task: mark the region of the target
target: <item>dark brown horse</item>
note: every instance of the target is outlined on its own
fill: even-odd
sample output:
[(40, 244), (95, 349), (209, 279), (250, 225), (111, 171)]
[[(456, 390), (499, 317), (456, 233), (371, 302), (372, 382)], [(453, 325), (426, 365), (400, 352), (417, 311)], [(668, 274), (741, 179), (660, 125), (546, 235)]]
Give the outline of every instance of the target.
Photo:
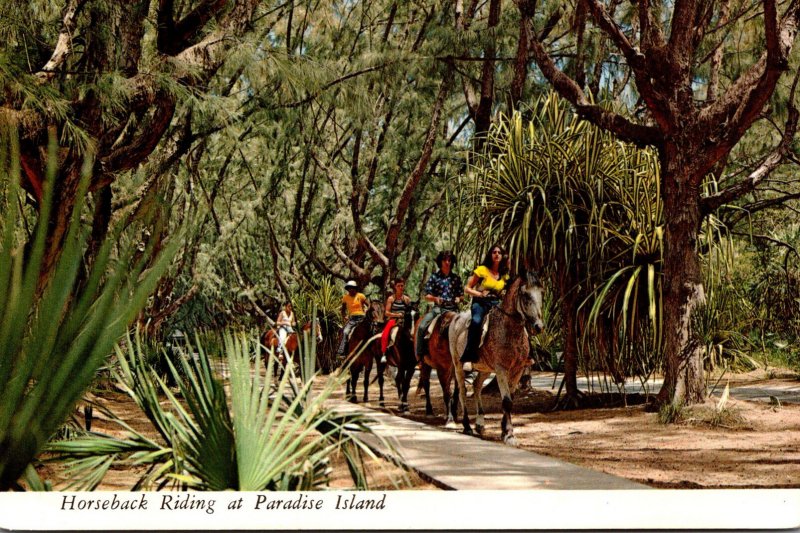
[[(414, 350), (414, 332), (415, 328), (414, 317), (417, 313), (416, 304), (407, 307), (403, 317), (398, 320), (390, 335), (390, 345), (386, 352), (387, 365), (396, 367), (397, 371), (395, 378), (395, 384), (397, 388), (400, 402), (400, 412), (408, 412), (408, 395), (410, 384), (418, 363)], [(378, 377), (380, 389), (380, 401), (383, 406), (383, 375), (384, 365), (378, 364)]]
[[(264, 357), (264, 363), (266, 368), (268, 354), (270, 350), (276, 355), (278, 364), (275, 365), (275, 375), (280, 377), (289, 364), (299, 365), (297, 358), (297, 351), (300, 343), (298, 333), (294, 331), (288, 334), (282, 347), (281, 348), (277, 329), (271, 328), (264, 333), (261, 338), (261, 344), (265, 349), (263, 353)], [(316, 342), (321, 343), (323, 339), (319, 323), (317, 323), (316, 334)], [(302, 326), (301, 331), (310, 333), (312, 328), (312, 322), (307, 322)]]
[(381, 356), (379, 338), (383, 320), (384, 309), (382, 303), (375, 301), (371, 301), (364, 318), (352, 331), (347, 342), (345, 364), (349, 365), (350, 377), (347, 383), (346, 394), (350, 402), (357, 403), (356, 388), (360, 373), (364, 369), (364, 383), (363, 402), (368, 402), (369, 398), (368, 391), (370, 375), (374, 361), (379, 361)]
[[(501, 394), (503, 414), (501, 425), (503, 441), (510, 445), (516, 445), (511, 418), (513, 404), (512, 399), (524, 370), (529, 364), (529, 339), (526, 325), (530, 326), (535, 334), (540, 333), (544, 327), (542, 315), (543, 288), (537, 276), (531, 272), (515, 279), (510, 285), (501, 303), (486, 314), (487, 327), (483, 342), (478, 351), (479, 359), (473, 366), (478, 375), (474, 382), (474, 396), (477, 408), (476, 428), (479, 434), (484, 430), (484, 413), (481, 400), (481, 389), (486, 378), (494, 371)], [(460, 358), (466, 344), (468, 328), (471, 318), (470, 311), (465, 311), (455, 316), (450, 327), (450, 350), (455, 371), (463, 417), (464, 434), (472, 434), (466, 404), (463, 369)]]
[[(446, 415), (446, 427), (455, 427), (455, 420), (457, 404), (455, 400), (451, 395), (451, 383), (453, 376), (453, 366), (448, 337), (449, 324), (456, 315), (456, 312), (448, 311), (439, 316), (433, 324), (433, 330), (428, 341), (428, 350), (420, 362), (420, 371), (419, 386), (424, 389), (426, 397), (426, 415), (430, 416), (434, 415), (430, 397), (430, 379), (431, 373), (435, 368), (442, 391)], [(419, 325), (420, 319), (415, 326), (415, 332)]]

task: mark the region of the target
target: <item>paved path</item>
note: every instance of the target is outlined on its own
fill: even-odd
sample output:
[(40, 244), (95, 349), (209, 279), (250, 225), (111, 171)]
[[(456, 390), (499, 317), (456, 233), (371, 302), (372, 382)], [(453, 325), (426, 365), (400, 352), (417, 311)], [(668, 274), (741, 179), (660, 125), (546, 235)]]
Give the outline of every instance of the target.
[[(790, 382), (784, 380), (767, 384), (759, 383), (730, 387), (730, 397), (739, 400), (749, 400), (771, 402), (773, 397), (782, 403), (800, 403), (800, 381)], [(531, 384), (535, 388), (557, 392), (563, 378), (563, 373), (556, 376), (551, 372), (533, 372)], [(655, 379), (651, 379), (643, 383), (635, 379), (627, 380), (624, 388), (627, 393), (644, 393), (657, 394), (663, 382), (661, 378)], [(592, 376), (591, 387), (589, 380), (584, 376), (579, 376), (577, 380), (579, 390), (586, 391), (591, 389), (595, 391), (605, 390), (618, 391), (617, 387), (612, 383), (602, 384), (597, 376)], [(720, 395), (724, 389), (726, 382), (724, 378), (715, 386), (714, 395)]]
[(644, 485), (523, 450), (450, 431), (446, 431), (430, 426), (339, 400), (330, 400), (330, 405), (340, 412), (365, 414), (377, 422), (373, 427), (375, 433), (393, 442), (397, 452), (392, 452), (377, 438), (367, 436), (366, 442), (378, 452), (396, 459), (417, 472), (424, 478), (445, 489), (466, 490), (507, 490), (560, 489), (577, 490), (586, 489), (607, 490), (616, 489), (629, 490), (650, 488)]

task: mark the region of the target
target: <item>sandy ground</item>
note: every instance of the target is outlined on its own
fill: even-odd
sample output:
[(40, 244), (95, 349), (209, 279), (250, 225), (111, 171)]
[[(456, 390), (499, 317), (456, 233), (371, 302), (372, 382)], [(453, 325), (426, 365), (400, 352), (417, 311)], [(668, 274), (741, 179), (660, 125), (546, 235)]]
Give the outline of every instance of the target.
[[(513, 421), (517, 438), (524, 449), (659, 488), (800, 488), (800, 404), (773, 405), (763, 402), (728, 400), (726, 408), (714, 423), (716, 399), (684, 412), (682, 422), (667, 424), (659, 422), (657, 413), (646, 411), (641, 397), (629, 396), (628, 405), (584, 408), (566, 411), (551, 411), (555, 398), (550, 391), (527, 389), (518, 392), (514, 400)], [(789, 372), (755, 372), (727, 377), (733, 385), (756, 385), (767, 388), (784, 385), (800, 386), (800, 377)], [(424, 396), (414, 393), (416, 380), (412, 382), (411, 409), (405, 417), (443, 427), (441, 391), (435, 378), (430, 389), (436, 417), (425, 416)], [(486, 439), (500, 441), (501, 408), (498, 394), (484, 396), (484, 407), (487, 413)], [(386, 410), (395, 411), (398, 405), (396, 388), (388, 378), (385, 387)], [(377, 407), (378, 389), (375, 382), (370, 388), (371, 404)], [(609, 398), (589, 397), (586, 403), (609, 405)], [(474, 416), (474, 401), (469, 398), (470, 413)]]
[[(658, 413), (646, 412), (641, 396), (629, 395), (626, 406), (608, 397), (590, 396), (584, 402), (595, 406), (566, 411), (553, 411), (555, 396), (549, 391), (526, 389), (518, 392), (514, 400), (513, 423), (521, 448), (659, 488), (800, 488), (800, 404), (729, 400), (723, 415), (713, 424), (715, 400), (685, 412), (681, 422), (669, 424), (659, 422)], [(405, 475), (407, 481), (399, 488), (436, 489), (433, 484), (383, 461), (368, 464), (370, 485), (373, 490), (389, 490), (396, 488), (391, 480)], [(114, 391), (103, 391), (97, 394), (102, 402), (139, 431), (155, 437), (151, 426), (125, 394)], [(425, 416), (425, 396), (416, 392), (416, 378), (412, 383), (409, 418), (444, 428), (443, 408), (438, 381), (433, 380), (431, 392), (435, 413), (433, 417)], [(800, 377), (790, 372), (755, 372), (730, 377), (731, 384), (771, 388), (777, 386), (800, 386)], [(485, 439), (500, 441), (501, 406), (498, 394), (483, 395), (487, 417)], [(100, 490), (129, 490), (143, 469), (111, 469)], [(339, 458), (334, 458), (331, 488), (352, 488), (345, 463)], [(387, 378), (385, 386), (385, 410), (397, 414), (397, 393), (392, 381)], [(118, 428), (95, 410), (93, 430), (119, 434)], [(370, 386), (370, 406), (379, 410), (377, 382)], [(49, 466), (41, 472), (53, 481), (58, 479), (58, 467)], [(469, 398), (470, 413), (474, 415), (474, 400)], [(359, 383), (359, 400), (363, 390)], [(338, 396), (344, 398), (343, 389)]]

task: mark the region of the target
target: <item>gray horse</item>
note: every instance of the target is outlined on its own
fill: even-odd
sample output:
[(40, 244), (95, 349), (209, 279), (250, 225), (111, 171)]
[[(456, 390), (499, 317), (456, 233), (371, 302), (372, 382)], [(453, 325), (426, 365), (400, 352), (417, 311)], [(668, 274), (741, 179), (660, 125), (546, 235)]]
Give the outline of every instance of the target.
[[(530, 324), (535, 335), (543, 330), (542, 314), (543, 288), (537, 276), (531, 272), (515, 279), (510, 285), (501, 303), (487, 314), (488, 327), (478, 352), (479, 360), (472, 367), (479, 373), (474, 382), (474, 395), (477, 406), (476, 431), (481, 434), (484, 428), (484, 413), (481, 400), (481, 391), (484, 382), (491, 372), (495, 372), (502, 399), (503, 416), (502, 423), (502, 438), (507, 445), (516, 445), (511, 419), (512, 397), (529, 362), (529, 339), (526, 324)], [(463, 413), (464, 434), (472, 434), (466, 406), (465, 378), (460, 358), (467, 341), (467, 332), (471, 317), (470, 310), (458, 314), (450, 326), (450, 350), (456, 375), (457, 392)]]

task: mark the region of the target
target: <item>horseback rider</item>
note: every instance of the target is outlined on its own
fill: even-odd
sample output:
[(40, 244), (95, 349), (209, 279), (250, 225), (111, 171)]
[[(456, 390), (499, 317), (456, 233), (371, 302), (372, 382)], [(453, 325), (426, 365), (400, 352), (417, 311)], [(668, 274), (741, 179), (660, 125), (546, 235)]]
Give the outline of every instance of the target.
[(286, 301), (283, 308), (279, 313), (276, 320), (276, 325), (278, 334), (279, 348), (283, 349), (286, 340), (290, 334), (294, 332), (294, 328), (296, 325), (296, 321), (291, 302)]
[(416, 351), (417, 359), (421, 360), (427, 351), (427, 330), (434, 318), (447, 311), (457, 311), (457, 304), (461, 301), (463, 294), (463, 286), (460, 277), (451, 271), (456, 263), (456, 257), (451, 250), (440, 251), (436, 258), (436, 263), (439, 269), (430, 276), (424, 287), (425, 299), (434, 305), (421, 320), (416, 335)]
[(358, 286), (355, 281), (351, 280), (344, 285), (346, 292), (342, 299), (342, 306), (341, 310), (342, 314), (343, 322), (346, 320), (343, 328), (342, 337), (336, 353), (337, 357), (342, 357), (346, 349), (347, 342), (353, 330), (359, 323), (365, 319), (366, 311), (369, 306), (369, 302), (364, 294), (358, 291)]
[(472, 296), (471, 315), (466, 346), (461, 357), (464, 372), (472, 372), (472, 363), (478, 360), (478, 347), (481, 336), (482, 322), (489, 310), (500, 303), (500, 294), (504, 289), (509, 276), (509, 258), (506, 250), (497, 244), (490, 248), (483, 261), (474, 271), (467, 284), (465, 292)]
[(387, 321), (381, 336), (381, 348), (382, 354), (381, 363), (386, 363), (386, 352), (388, 348), (389, 337), (393, 328), (397, 324), (397, 320), (403, 318), (406, 310), (411, 302), (410, 297), (404, 294), (405, 280), (399, 277), (394, 280), (393, 286), (395, 291), (387, 298), (385, 305), (385, 315)]

